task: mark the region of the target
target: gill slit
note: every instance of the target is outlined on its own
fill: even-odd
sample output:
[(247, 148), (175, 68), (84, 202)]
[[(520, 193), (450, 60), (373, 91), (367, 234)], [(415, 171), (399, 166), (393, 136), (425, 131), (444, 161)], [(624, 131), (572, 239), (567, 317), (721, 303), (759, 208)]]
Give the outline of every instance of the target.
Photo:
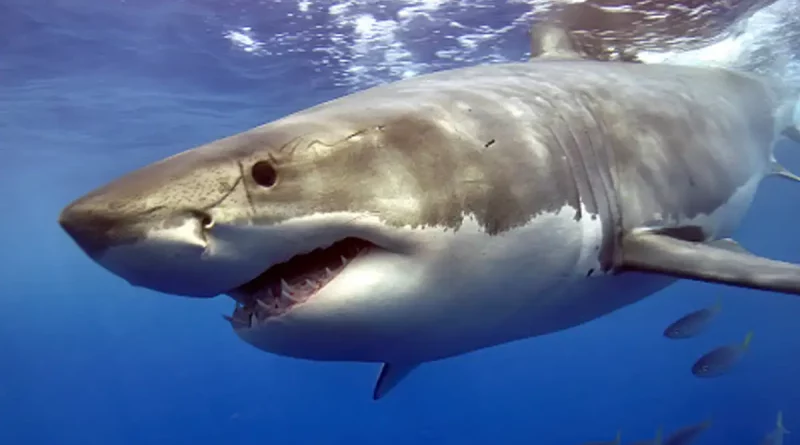
[(598, 259), (604, 271), (611, 271), (620, 263), (622, 253), (619, 248), (624, 231), (623, 214), (620, 205), (620, 198), (617, 185), (619, 181), (619, 166), (614, 156), (613, 148), (608, 146), (608, 138), (602, 136), (611, 134), (605, 121), (597, 115), (591, 106), (594, 102), (586, 92), (580, 92), (578, 101), (596, 126), (595, 138), (591, 137), (592, 133), (588, 132), (590, 141), (589, 145), (600, 165), (596, 166), (605, 198), (605, 209), (608, 213), (608, 221), (603, 221), (603, 232), (604, 242)]
[[(555, 144), (561, 151), (566, 161), (567, 168), (571, 177), (575, 192), (574, 195), (576, 210), (576, 219), (581, 220), (583, 216), (583, 206), (581, 205), (582, 199), (581, 192), (581, 188), (578, 182), (577, 172), (576, 170), (580, 168), (585, 172), (585, 166), (582, 161), (578, 162), (570, 155), (568, 149), (558, 133), (558, 128), (554, 130), (551, 126), (548, 129), (551, 136), (554, 140)], [(563, 117), (558, 112), (555, 116), (564, 123)]]
[[(556, 116), (560, 121), (560, 127), (564, 129), (565, 136), (563, 141), (557, 137), (558, 144), (561, 146), (569, 165), (578, 198), (578, 214), (580, 223), (584, 206), (589, 214), (583, 216), (588, 218), (599, 217), (599, 208), (600, 204), (593, 185), (589, 163), (582, 150), (582, 143), (587, 142), (577, 136), (573, 127), (570, 122), (559, 109), (554, 107)], [(587, 249), (591, 249), (594, 239), (587, 233), (585, 224), (581, 223), (581, 243), (584, 247), (580, 249), (575, 265), (575, 270), (579, 270), (581, 262)], [(571, 139), (569, 146), (563, 142), (567, 139)], [(574, 153), (570, 153), (570, 147), (573, 148)], [(597, 214), (592, 213), (592, 209), (597, 212)]]

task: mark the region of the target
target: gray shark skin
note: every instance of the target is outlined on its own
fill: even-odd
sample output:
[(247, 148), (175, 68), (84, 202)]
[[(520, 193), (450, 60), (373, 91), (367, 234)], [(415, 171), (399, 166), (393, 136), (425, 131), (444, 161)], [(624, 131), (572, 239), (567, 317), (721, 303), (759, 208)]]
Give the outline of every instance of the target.
[[(792, 123), (778, 88), (752, 76), (723, 69), (586, 60), (569, 56), (568, 40), (536, 38), (538, 56), (529, 62), (469, 67), (419, 76), (338, 98), (235, 135), (189, 150), (125, 175), (71, 203), (60, 214), (59, 223), (92, 260), (134, 285), (174, 295), (203, 298), (227, 294), (239, 301), (230, 322), (240, 338), (263, 351), (310, 360), (384, 363), (372, 397), (381, 398), (419, 364), (573, 327), (632, 304), (682, 278), (800, 294), (800, 267), (748, 254), (728, 239), (745, 215), (762, 179), (776, 172), (772, 149), (780, 133)], [(313, 271), (301, 270), (294, 258), (309, 253), (304, 264), (316, 264)]]

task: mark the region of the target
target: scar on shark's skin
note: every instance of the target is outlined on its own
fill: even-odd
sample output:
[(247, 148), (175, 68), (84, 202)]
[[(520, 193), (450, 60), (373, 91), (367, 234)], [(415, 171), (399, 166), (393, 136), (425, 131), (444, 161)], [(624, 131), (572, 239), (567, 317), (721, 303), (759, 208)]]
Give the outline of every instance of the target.
[(570, 36), (557, 26), (543, 26), (531, 35), (531, 61), (468, 67), (426, 74), (344, 96), (235, 135), (200, 146), (132, 172), (64, 207), (58, 222), (83, 251), (102, 267), (137, 286), (190, 298), (232, 297), (237, 303), (227, 319), (240, 339), (265, 352), (312, 360), (381, 363), (372, 398), (383, 398), (421, 364), (581, 325), (639, 301), (681, 278), (800, 295), (800, 266), (750, 254), (730, 238), (746, 214), (762, 179), (771, 176), (799, 180), (776, 162), (772, 149), (779, 138), (800, 135), (791, 115), (797, 100), (778, 85), (749, 73), (718, 68), (589, 60), (576, 51)]

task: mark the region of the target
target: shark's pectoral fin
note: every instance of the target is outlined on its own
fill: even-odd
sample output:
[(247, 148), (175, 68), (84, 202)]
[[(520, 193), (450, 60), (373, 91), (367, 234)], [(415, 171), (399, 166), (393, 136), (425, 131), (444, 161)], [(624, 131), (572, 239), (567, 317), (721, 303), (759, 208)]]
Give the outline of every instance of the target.
[(412, 371), (419, 365), (415, 364), (394, 364), (384, 363), (381, 367), (373, 392), (373, 400), (378, 400), (386, 395), (390, 391)]
[(640, 231), (628, 233), (622, 237), (620, 258), (617, 263), (617, 272), (634, 271), (654, 273), (692, 280), (726, 284), (742, 287), (800, 295), (800, 265), (764, 258), (748, 252), (739, 251), (729, 240), (719, 240), (708, 243), (692, 242), (653, 232)]

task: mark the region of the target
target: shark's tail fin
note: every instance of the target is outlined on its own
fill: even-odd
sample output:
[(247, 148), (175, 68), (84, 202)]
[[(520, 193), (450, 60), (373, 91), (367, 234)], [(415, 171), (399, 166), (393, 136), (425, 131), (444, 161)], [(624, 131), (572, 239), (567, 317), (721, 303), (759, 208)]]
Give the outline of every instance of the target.
[(776, 95), (783, 103), (777, 117), (779, 121), (777, 131), (790, 140), (800, 144), (800, 64), (795, 55), (794, 41), (796, 34), (798, 12), (796, 2), (775, 2), (760, 9), (740, 22), (741, 34), (733, 39), (736, 43), (732, 45), (736, 50), (729, 53), (733, 55), (727, 60), (721, 60), (720, 65), (755, 74), (769, 81)]
[(755, 73), (769, 81), (776, 96), (781, 100), (782, 104), (778, 112), (778, 131), (785, 137), (800, 144), (800, 64), (796, 59), (792, 41), (787, 37), (796, 34), (793, 30), (797, 27), (795, 6), (786, 4), (791, 2), (778, 2), (763, 9), (763, 19), (759, 21), (755, 20), (752, 26), (754, 35), (749, 45), (750, 50), (743, 52), (738, 68)]
[(792, 52), (786, 48), (779, 47), (772, 49), (773, 54), (768, 57), (769, 62), (762, 62), (759, 67), (753, 70), (770, 81), (776, 95), (781, 99), (781, 105), (777, 113), (778, 130), (782, 136), (796, 143), (800, 143), (800, 81), (797, 64), (793, 58)]
[[(773, 80), (773, 85), (778, 85), (777, 94), (783, 95), (783, 102), (777, 112), (777, 126), (776, 130), (785, 138), (795, 144), (800, 144), (800, 87), (793, 85), (791, 80), (781, 81), (777, 81)], [(800, 182), (800, 175), (793, 173), (784, 167), (778, 162), (774, 153), (771, 156), (770, 175), (777, 176), (796, 182)], [(783, 73), (788, 76), (788, 70)], [(785, 82), (782, 84), (775, 82)]]
[[(786, 88), (782, 93), (779, 90), (778, 94), (784, 94), (787, 96), (782, 105), (777, 112), (777, 129), (781, 135), (796, 144), (800, 144), (800, 94)], [(800, 176), (790, 171), (780, 164), (773, 153), (770, 160), (770, 175), (784, 178), (796, 182), (800, 182)]]

